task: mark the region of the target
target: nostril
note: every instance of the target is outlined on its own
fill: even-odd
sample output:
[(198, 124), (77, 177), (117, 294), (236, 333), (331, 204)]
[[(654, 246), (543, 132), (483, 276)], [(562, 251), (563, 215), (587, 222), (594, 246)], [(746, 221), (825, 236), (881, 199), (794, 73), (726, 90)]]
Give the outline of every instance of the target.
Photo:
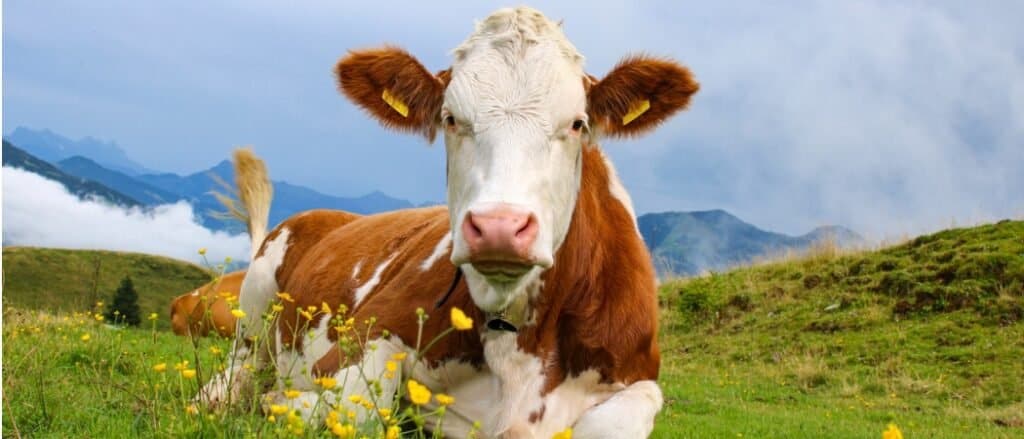
[(516, 238), (527, 238), (535, 234), (537, 227), (537, 222), (533, 214), (530, 214), (523, 222), (522, 226), (517, 230), (515, 234)]
[(467, 238), (482, 238), (483, 233), (480, 227), (477, 223), (472, 212), (468, 212), (466, 216), (464, 223), (463, 231)]

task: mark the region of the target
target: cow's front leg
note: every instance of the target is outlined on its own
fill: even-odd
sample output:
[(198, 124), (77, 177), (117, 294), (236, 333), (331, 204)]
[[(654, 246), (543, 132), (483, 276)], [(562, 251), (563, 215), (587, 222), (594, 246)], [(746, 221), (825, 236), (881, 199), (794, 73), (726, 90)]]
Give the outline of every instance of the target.
[(577, 421), (573, 428), (573, 438), (584, 439), (604, 439), (647, 438), (653, 430), (655, 417), (662, 407), (663, 401), (662, 393), (657, 383), (651, 380), (636, 382), (615, 394), (606, 401), (587, 410)]
[[(344, 420), (350, 411), (356, 414), (354, 421), (358, 424), (376, 415), (380, 408), (391, 408), (397, 388), (399, 376), (388, 369), (388, 362), (393, 361), (396, 369), (401, 368), (401, 362), (393, 360), (395, 354), (405, 352), (403, 344), (381, 339), (367, 343), (364, 355), (359, 363), (343, 367), (332, 375), (335, 386), (329, 389), (322, 387), (324, 382), (303, 388), (281, 389), (267, 393), (263, 400), (263, 409), (271, 414), (273, 405), (284, 406), (290, 411), (297, 410), (306, 422), (312, 425), (322, 423), (329, 410), (337, 409)], [(311, 379), (305, 380), (296, 380), (296, 382), (312, 383), (317, 380)]]

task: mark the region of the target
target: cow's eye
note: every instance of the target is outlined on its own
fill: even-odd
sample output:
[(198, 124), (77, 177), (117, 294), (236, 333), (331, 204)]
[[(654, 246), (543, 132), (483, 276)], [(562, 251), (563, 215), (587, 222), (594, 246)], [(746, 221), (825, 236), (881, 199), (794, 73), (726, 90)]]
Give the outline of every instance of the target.
[(456, 122), (454, 116), (450, 115), (448, 115), (445, 119), (445, 125), (448, 127), (454, 127)]
[(584, 124), (584, 120), (578, 119), (573, 122), (572, 126), (572, 130), (575, 131), (579, 131), (583, 128)]

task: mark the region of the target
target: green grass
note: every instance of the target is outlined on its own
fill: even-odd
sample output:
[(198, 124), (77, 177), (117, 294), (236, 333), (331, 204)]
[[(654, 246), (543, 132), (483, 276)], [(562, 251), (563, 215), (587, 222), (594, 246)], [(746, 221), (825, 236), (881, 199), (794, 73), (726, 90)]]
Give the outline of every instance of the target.
[[(897, 424), (907, 438), (1024, 438), (1024, 222), (1017, 221), (942, 232), (879, 251), (846, 254), (823, 245), (809, 255), (702, 277), (666, 282), (662, 287), (662, 386), (666, 399), (653, 438), (879, 438), (889, 422)], [(10, 305), (5, 287), (3, 336), (4, 434), (37, 437), (272, 437), (282, 433), (281, 423), (271, 424), (252, 406), (226, 412), (189, 415), (184, 408), (220, 357), (210, 354), (210, 345), (227, 352), (228, 341), (204, 338), (197, 346), (158, 328), (114, 330), (84, 315), (39, 313)], [(185, 358), (200, 366), (198, 380), (182, 379), (172, 366)], [(168, 363), (167, 372), (152, 371), (152, 364)], [(306, 436), (327, 432), (308, 429)], [(3, 257), (8, 274), (8, 248)], [(113, 292), (118, 275), (108, 285)]]
[(973, 228), (948, 230), (879, 251), (844, 254), (826, 246), (807, 256), (733, 270), (726, 273), (669, 282), (661, 286), (663, 366), (661, 380), (668, 401), (656, 428), (656, 437), (820, 437), (841, 438), (878, 437), (889, 421), (899, 425), (907, 437), (959, 438), (964, 437), (1024, 437), (1024, 222), (1007, 221)]
[[(3, 252), (3, 302), (5, 306), (18, 308), (57, 311), (80, 311), (90, 309), (96, 301), (109, 301), (124, 275), (130, 275), (139, 297), (139, 303), (143, 317), (154, 311), (162, 317), (167, 315), (171, 299), (211, 280), (211, 272), (191, 263), (164, 257), (123, 252), (20, 247), (4, 247)], [(161, 328), (169, 328), (167, 318), (159, 319)]]

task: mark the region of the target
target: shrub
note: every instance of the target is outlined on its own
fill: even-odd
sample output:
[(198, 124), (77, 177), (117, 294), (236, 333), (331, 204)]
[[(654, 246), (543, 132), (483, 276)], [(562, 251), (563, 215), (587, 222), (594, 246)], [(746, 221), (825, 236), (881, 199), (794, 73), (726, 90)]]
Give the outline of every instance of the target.
[(133, 326), (138, 326), (141, 322), (141, 312), (138, 302), (138, 295), (129, 276), (125, 276), (122, 280), (107, 308), (104, 317), (109, 321), (119, 324), (125, 324)]

